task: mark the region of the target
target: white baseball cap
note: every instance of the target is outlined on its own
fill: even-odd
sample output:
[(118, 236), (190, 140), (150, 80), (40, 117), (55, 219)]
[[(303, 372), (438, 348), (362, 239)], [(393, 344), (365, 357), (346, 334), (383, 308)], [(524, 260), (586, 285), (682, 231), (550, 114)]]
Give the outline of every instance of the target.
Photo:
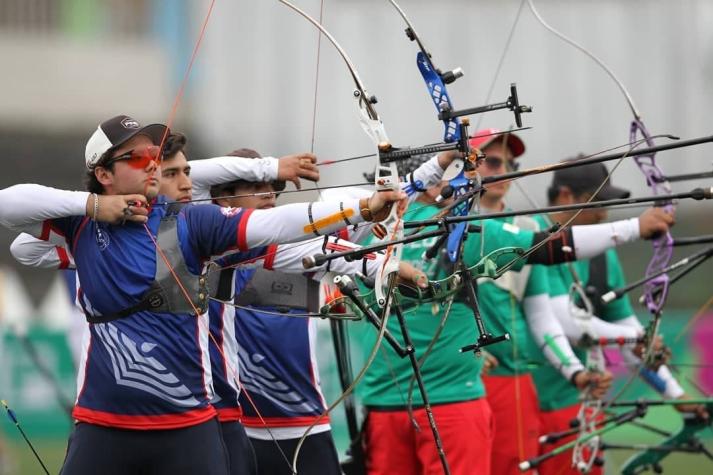
[(152, 140), (155, 145), (160, 145), (164, 136), (171, 132), (164, 124), (151, 124), (143, 127), (138, 121), (126, 115), (119, 115), (101, 123), (89, 139), (86, 145), (85, 154), (86, 167), (90, 169), (94, 168), (105, 153), (110, 150), (119, 146), (135, 136), (141, 134), (148, 136)]

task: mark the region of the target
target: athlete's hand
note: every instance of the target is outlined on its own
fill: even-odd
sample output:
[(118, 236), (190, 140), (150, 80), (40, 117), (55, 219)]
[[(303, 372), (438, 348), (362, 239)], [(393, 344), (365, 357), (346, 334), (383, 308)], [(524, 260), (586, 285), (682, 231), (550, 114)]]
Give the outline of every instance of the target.
[[(95, 220), (109, 223), (123, 223), (127, 221), (141, 223), (146, 223), (148, 219), (148, 212), (147, 199), (142, 195), (135, 194), (131, 195), (98, 195), (90, 194), (86, 206), (86, 212), (88, 216)], [(95, 196), (98, 196), (98, 206), (95, 207)]]
[(663, 208), (654, 207), (646, 210), (639, 216), (639, 226), (640, 236), (645, 239), (654, 239), (666, 233), (675, 223), (675, 215), (666, 212)]
[[(704, 405), (700, 404), (679, 404), (674, 406), (678, 412), (685, 413), (690, 413), (695, 414), (703, 419), (708, 420), (710, 416)], [(691, 398), (685, 394), (678, 398), (678, 400), (687, 400)]]
[(495, 368), (499, 365), (497, 358), (491, 354), (484, 350), (481, 350), (481, 354), (483, 359), (483, 365), (481, 370), (481, 374), (486, 375)]
[[(667, 363), (670, 359), (672, 355), (670, 348), (664, 344), (663, 338), (659, 335), (657, 335), (652, 346), (652, 352), (653, 358), (647, 363), (649, 368), (655, 371), (657, 371), (660, 366)], [(640, 342), (632, 350), (633, 354), (642, 359), (648, 348), (648, 344), (645, 342)]]
[(423, 289), (427, 289), (429, 280), (424, 272), (410, 264), (403, 261), (399, 263), (399, 270), (398, 272), (399, 280), (405, 284), (411, 286), (415, 285)]
[(574, 381), (575, 386), (580, 390), (588, 389), (590, 395), (596, 399), (600, 399), (604, 397), (611, 386), (613, 381), (613, 377), (611, 373), (607, 371), (600, 372), (594, 371), (581, 371), (575, 376)]
[(446, 170), (456, 159), (460, 159), (463, 157), (463, 153), (459, 151), (455, 150), (451, 150), (443, 152), (438, 154), (438, 162), (441, 169)]
[(316, 165), (317, 158), (314, 154), (308, 153), (302, 153), (281, 157), (278, 162), (278, 180), (283, 181), (291, 181), (298, 189), (302, 189), (300, 179), (303, 178), (314, 182), (318, 181), (320, 177), (319, 170)]
[(395, 205), (399, 207), (399, 213), (401, 214), (405, 211), (407, 204), (407, 194), (400, 190), (398, 191), (376, 191), (366, 202), (372, 217), (372, 222), (377, 222), (382, 221), (388, 217), (392, 207)]

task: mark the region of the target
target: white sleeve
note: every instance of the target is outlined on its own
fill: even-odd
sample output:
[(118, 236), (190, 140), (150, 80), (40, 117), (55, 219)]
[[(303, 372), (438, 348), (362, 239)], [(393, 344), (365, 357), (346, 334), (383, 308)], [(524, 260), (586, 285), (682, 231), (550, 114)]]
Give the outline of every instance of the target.
[(426, 189), (438, 185), (442, 180), (443, 175), (445, 171), (440, 165), (438, 158), (438, 154), (427, 161), (423, 163), (415, 170), (404, 177), (405, 181), (402, 185), (402, 187), (409, 195), (409, 203), (410, 203), (416, 200), (420, 194), (419, 192), (408, 193), (409, 188), (413, 187), (413, 183), (417, 183), (421, 188)]
[(550, 364), (560, 372), (564, 378), (570, 381), (574, 373), (586, 369), (574, 352), (566, 335), (550, 304), (549, 295), (543, 294), (527, 297), (523, 301), (523, 307), (529, 329), (537, 344)]
[(240, 180), (257, 182), (266, 181), (275, 181), (278, 175), (279, 159), (272, 157), (255, 158), (229, 157), (217, 157), (209, 159), (189, 161), (193, 191), (193, 199), (210, 199), (210, 186)]
[(21, 233), (13, 242), (10, 247), (11, 254), (17, 261), (26, 266), (51, 269), (58, 269), (75, 268), (73, 258), (64, 246), (64, 241), (58, 245), (52, 242), (38, 239), (26, 233)]
[(641, 359), (635, 355), (630, 348), (622, 348), (621, 353), (625, 362), (630, 368), (635, 369), (639, 368), (639, 376), (654, 389), (661, 394), (667, 399), (677, 399), (686, 393), (666, 365), (661, 365), (655, 373), (651, 370), (644, 368), (640, 368), (641, 363)]
[[(578, 342), (581, 338), (584, 332), (582, 326), (578, 324), (570, 314), (568, 294), (550, 298), (551, 305), (568, 339), (574, 343)], [(607, 322), (598, 317), (592, 316), (590, 323), (590, 327), (592, 331), (597, 337), (610, 338), (637, 338), (640, 334), (638, 329), (626, 324)]]
[(636, 240), (640, 238), (639, 223), (638, 217), (629, 219), (606, 223), (591, 225), (580, 225), (572, 227), (572, 237), (574, 244), (576, 259), (588, 259), (600, 254), (613, 247)]
[(87, 192), (66, 191), (34, 184), (19, 184), (0, 190), (0, 225), (16, 231), (26, 231), (39, 234), (41, 225), (45, 220), (64, 217), (86, 215), (86, 206), (89, 195)]
[(318, 236), (330, 234), (346, 226), (363, 222), (359, 207), (359, 200), (355, 199), (341, 202), (319, 202), (290, 204), (267, 210), (251, 210), (245, 226), (245, 243), (248, 248), (265, 246), (276, 243), (281, 244), (306, 240)]
[[(287, 273), (302, 273), (306, 272), (301, 260), (306, 256), (325, 253), (322, 249), (326, 249), (327, 253), (359, 248), (361, 247), (351, 242), (330, 235), (325, 246), (324, 238), (317, 238), (296, 244), (286, 244), (277, 246), (271, 265), (271, 269)], [(317, 271), (313, 279), (318, 280), (328, 271), (338, 274), (345, 274), (352, 275), (363, 272), (366, 265), (367, 276), (374, 276), (383, 262), (384, 255), (380, 253), (372, 253), (365, 259), (361, 259), (349, 262), (343, 259), (336, 259), (328, 263), (309, 269), (309, 273)]]

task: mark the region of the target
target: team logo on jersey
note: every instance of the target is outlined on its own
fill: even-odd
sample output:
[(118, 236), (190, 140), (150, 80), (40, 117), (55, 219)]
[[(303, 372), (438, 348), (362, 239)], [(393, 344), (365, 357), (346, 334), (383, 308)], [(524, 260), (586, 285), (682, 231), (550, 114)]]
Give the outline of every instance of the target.
[(221, 207), (221, 213), (225, 216), (229, 218), (233, 217), (240, 213), (242, 210), (242, 208), (236, 207)]
[(96, 225), (96, 241), (99, 247), (99, 251), (104, 251), (108, 247), (110, 243), (110, 238), (109, 234), (105, 233), (102, 229), (101, 225), (98, 222)]
[(130, 129), (136, 129), (140, 128), (140, 126), (139, 122), (132, 118), (128, 117), (121, 121), (121, 125), (125, 128)]

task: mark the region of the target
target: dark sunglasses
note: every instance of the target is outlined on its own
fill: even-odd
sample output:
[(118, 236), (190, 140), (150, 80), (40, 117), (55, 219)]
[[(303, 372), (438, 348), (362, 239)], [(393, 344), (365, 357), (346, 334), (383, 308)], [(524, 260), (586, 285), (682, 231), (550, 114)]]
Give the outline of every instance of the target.
[(507, 170), (517, 171), (519, 168), (519, 163), (514, 160), (507, 161), (500, 157), (486, 156), (483, 160), (485, 164), (488, 168), (492, 170), (496, 170), (500, 168), (505, 164), (506, 171)]
[(162, 159), (159, 146), (154, 145), (132, 150), (124, 154), (109, 159), (103, 164), (100, 166), (107, 167), (118, 161), (126, 161), (129, 166), (136, 169), (145, 169), (153, 160), (158, 165), (160, 165)]

